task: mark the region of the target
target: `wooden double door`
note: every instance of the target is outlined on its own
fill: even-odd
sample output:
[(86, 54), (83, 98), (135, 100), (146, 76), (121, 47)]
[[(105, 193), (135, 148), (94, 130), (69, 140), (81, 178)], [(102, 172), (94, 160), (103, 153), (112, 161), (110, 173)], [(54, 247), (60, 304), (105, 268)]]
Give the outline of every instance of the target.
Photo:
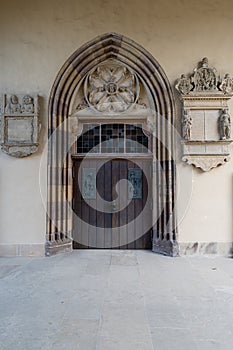
[(151, 249), (152, 203), (151, 168), (151, 159), (147, 158), (127, 159), (117, 158), (113, 159), (90, 157), (83, 158), (77, 157), (73, 157), (73, 247), (78, 248), (123, 249)]

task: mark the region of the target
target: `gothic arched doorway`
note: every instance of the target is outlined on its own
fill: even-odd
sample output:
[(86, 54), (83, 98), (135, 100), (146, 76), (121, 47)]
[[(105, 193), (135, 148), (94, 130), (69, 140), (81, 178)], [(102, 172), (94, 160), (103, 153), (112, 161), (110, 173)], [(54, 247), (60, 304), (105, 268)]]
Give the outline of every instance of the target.
[[(89, 125), (96, 130), (96, 124), (100, 126), (102, 134), (104, 129), (105, 134), (101, 141), (106, 142), (107, 128), (110, 135), (114, 135), (112, 129), (117, 128), (118, 137), (108, 137), (107, 141), (112, 143), (107, 153), (118, 153), (121, 142), (125, 145), (130, 138), (126, 136), (131, 134), (131, 141), (136, 142), (136, 153), (132, 147), (130, 152), (122, 152), (120, 159), (131, 156), (130, 161), (136, 163), (136, 158), (140, 157), (140, 145), (144, 143), (134, 139), (130, 130), (136, 127), (141, 130), (141, 137), (146, 134), (150, 141), (150, 156), (152, 167), (150, 192), (152, 197), (150, 226), (152, 227), (152, 251), (173, 256), (178, 254), (178, 246), (176, 236), (175, 190), (175, 162), (173, 158), (174, 146), (174, 133), (173, 124), (175, 112), (173, 94), (168, 80), (164, 72), (157, 62), (149, 53), (136, 43), (120, 35), (114, 33), (110, 33), (98, 37), (80, 48), (67, 60), (57, 76), (50, 95), (49, 116), (48, 183), (47, 233), (46, 254), (50, 255), (60, 251), (68, 251), (72, 249), (72, 243), (74, 235), (74, 223), (73, 200), (75, 196), (73, 187), (74, 163), (75, 157), (82, 156), (87, 153), (93, 155), (93, 151), (81, 152), (77, 147), (86, 147), (79, 142), (84, 130)], [(95, 190), (91, 181), (93, 166), (91, 165), (83, 178), (89, 179), (89, 196), (93, 196)], [(141, 168), (137, 165), (126, 166), (125, 174), (133, 174), (135, 184), (142, 181), (134, 178), (141, 172), (131, 168)], [(95, 144), (93, 134), (89, 139), (89, 146), (95, 149), (101, 142)], [(114, 142), (118, 152), (112, 152), (111, 148)], [(142, 154), (144, 161), (147, 156), (143, 150)], [(119, 137), (120, 133), (125, 133), (123, 137)], [(107, 201), (113, 202), (114, 197)], [(87, 179), (82, 182), (87, 184)], [(85, 197), (82, 192), (82, 200)], [(128, 177), (128, 187), (130, 182)]]

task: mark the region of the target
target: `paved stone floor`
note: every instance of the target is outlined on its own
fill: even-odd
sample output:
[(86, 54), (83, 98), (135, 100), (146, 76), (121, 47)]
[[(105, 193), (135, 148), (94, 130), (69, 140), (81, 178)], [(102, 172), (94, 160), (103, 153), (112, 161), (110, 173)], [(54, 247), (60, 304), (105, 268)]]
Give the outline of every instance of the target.
[(0, 258), (0, 350), (7, 350), (123, 350), (164, 350), (175, 349), (184, 350), (233, 349), (233, 260), (225, 258), (192, 257), (188, 258), (172, 258), (156, 255), (148, 251), (122, 251), (80, 250), (72, 253), (48, 258)]

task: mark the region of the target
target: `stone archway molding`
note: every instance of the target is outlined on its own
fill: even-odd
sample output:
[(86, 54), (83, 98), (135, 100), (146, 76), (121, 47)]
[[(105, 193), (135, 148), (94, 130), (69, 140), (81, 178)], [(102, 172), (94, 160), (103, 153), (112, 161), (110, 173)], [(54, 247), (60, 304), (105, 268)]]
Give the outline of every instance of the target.
[[(175, 166), (174, 153), (174, 122), (175, 114), (174, 99), (171, 87), (164, 71), (155, 59), (142, 47), (133, 41), (119, 34), (113, 33), (108, 33), (99, 36), (79, 48), (65, 63), (58, 74), (52, 88), (49, 101), (48, 160), (47, 221), (46, 252), (47, 256), (61, 252), (72, 250), (72, 218), (69, 211), (72, 200), (72, 169), (70, 156), (66, 155), (69, 136), (68, 124), (69, 110), (73, 95), (78, 85), (89, 71), (99, 64), (109, 59), (113, 59), (130, 67), (143, 81), (152, 98), (155, 111), (154, 133), (156, 146), (156, 160), (154, 165), (155, 181), (156, 204), (153, 209), (160, 213), (156, 224), (153, 228), (153, 251), (159, 253), (172, 256), (178, 255), (178, 250), (176, 226)], [(163, 169), (163, 176), (159, 169)]]

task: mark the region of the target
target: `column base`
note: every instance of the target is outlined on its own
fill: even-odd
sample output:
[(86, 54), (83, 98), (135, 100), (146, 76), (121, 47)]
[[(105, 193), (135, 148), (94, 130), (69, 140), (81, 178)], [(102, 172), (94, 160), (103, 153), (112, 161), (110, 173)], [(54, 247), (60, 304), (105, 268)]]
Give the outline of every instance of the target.
[(72, 250), (72, 240), (68, 239), (70, 240), (66, 239), (68, 240), (62, 241), (46, 242), (45, 247), (45, 255), (49, 257), (50, 256), (51, 256), (62, 253), (71, 252)]
[(152, 251), (156, 253), (168, 256), (175, 257), (179, 256), (179, 246), (177, 241), (174, 241), (157, 239), (155, 240), (153, 240), (153, 244)]

